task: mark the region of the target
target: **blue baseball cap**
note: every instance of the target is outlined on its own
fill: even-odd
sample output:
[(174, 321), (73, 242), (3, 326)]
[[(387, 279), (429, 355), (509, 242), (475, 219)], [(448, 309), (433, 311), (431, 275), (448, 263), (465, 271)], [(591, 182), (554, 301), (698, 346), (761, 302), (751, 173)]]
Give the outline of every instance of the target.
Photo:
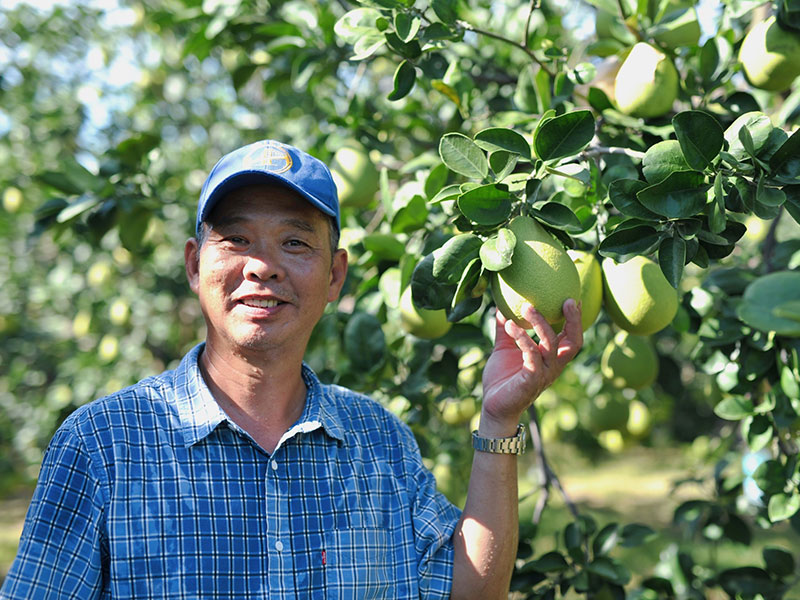
[(276, 183), (294, 190), (325, 214), (335, 219), (337, 229), (341, 228), (337, 190), (330, 170), (323, 162), (292, 146), (274, 140), (262, 140), (237, 149), (222, 157), (212, 169), (201, 190), (197, 211), (196, 232), (200, 232), (201, 224), (206, 221), (216, 205), (227, 193), (244, 186), (267, 183)]

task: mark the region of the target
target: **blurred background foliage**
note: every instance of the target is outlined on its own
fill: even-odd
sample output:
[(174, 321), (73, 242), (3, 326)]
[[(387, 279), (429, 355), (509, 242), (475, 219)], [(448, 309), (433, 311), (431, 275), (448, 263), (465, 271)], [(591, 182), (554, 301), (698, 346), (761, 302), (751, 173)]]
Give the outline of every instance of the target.
[[(205, 335), (199, 308), (184, 279), (182, 243), (193, 233), (196, 199), (207, 171), (227, 150), (258, 139), (273, 138), (297, 145), (326, 161), (354, 161), (336, 152), (350, 146), (367, 165), (356, 176), (358, 188), (374, 186), (375, 193), (343, 200), (342, 243), (351, 254), (351, 268), (342, 298), (324, 315), (306, 357), (323, 379), (370, 393), (411, 425), (442, 490), (456, 503), (463, 502), (472, 451), (467, 441), (480, 407), (480, 372), (492, 344), (491, 294), (479, 294), (471, 312), (434, 340), (408, 334), (400, 301), (417, 264), (456, 232), (452, 206), (432, 198), (463, 179), (444, 164), (438, 150), (443, 136), (457, 131), (470, 137), (491, 126), (531, 133), (546, 110), (590, 109), (598, 126), (592, 144), (569, 156), (576, 178), (547, 176), (542, 192), (573, 210), (587, 225), (571, 242), (591, 251), (623, 221), (626, 212), (608, 201), (607, 188), (614, 179), (639, 177), (642, 152), (675, 134), (669, 117), (641, 119), (622, 114), (602, 95), (605, 59), (631, 45), (630, 34), (652, 40), (669, 2), (601, 2), (399, 1), (123, 0), (106, 2), (7, 3), (0, 15), (0, 232), (8, 249), (0, 257), (0, 493), (31, 486), (47, 443), (58, 424), (77, 406), (171, 366)], [(800, 408), (797, 335), (782, 337), (745, 326), (735, 313), (747, 283), (760, 274), (800, 269), (797, 171), (783, 206), (728, 206), (728, 218), (742, 225), (736, 239), (702, 238), (711, 255), (680, 266), (681, 307), (673, 324), (653, 336), (659, 363), (658, 381), (642, 390), (616, 389), (601, 375), (601, 353), (617, 329), (604, 312), (585, 335), (585, 348), (563, 377), (537, 401), (533, 428), (535, 447), (523, 462), (520, 558), (513, 588), (520, 597), (626, 597), (647, 598), (796, 597), (799, 491), (797, 436)], [(677, 48), (661, 43), (681, 73), (680, 110), (703, 109), (726, 129), (743, 113), (760, 110), (789, 135), (800, 121), (800, 86), (776, 94), (748, 86), (734, 55), (748, 26), (777, 9), (796, 16), (794, 3), (702, 2), (696, 39)], [(668, 504), (675, 512), (638, 526), (610, 506), (576, 507), (568, 488), (614, 456), (650, 461), (633, 477), (614, 458), (618, 477), (606, 483), (621, 502), (651, 471), (669, 471), (671, 483), (653, 506)], [(598, 15), (623, 9), (632, 18), (619, 34), (604, 37), (594, 30)], [(783, 511), (768, 514), (765, 499), (783, 496)]]

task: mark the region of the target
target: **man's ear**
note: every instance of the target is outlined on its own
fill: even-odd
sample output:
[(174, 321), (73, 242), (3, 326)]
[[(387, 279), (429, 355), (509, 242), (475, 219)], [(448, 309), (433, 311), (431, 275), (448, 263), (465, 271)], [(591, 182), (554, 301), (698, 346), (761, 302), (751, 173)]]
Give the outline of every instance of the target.
[(339, 248), (334, 253), (331, 266), (328, 302), (332, 302), (338, 299), (346, 278), (348, 266), (348, 255), (345, 249)]
[(190, 288), (195, 294), (198, 294), (199, 284), (199, 258), (200, 248), (197, 238), (190, 238), (186, 241), (184, 250), (185, 266), (186, 273)]

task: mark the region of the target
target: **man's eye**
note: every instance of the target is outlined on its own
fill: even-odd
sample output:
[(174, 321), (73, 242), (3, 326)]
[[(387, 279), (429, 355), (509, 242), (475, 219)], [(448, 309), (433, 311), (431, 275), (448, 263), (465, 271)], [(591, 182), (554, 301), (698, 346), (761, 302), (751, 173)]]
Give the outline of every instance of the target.
[(240, 236), (229, 236), (225, 238), (225, 240), (234, 244), (243, 244), (248, 243), (246, 239)]
[(287, 241), (287, 245), (291, 246), (292, 247), (300, 247), (307, 246), (307, 244), (301, 240), (296, 239), (292, 239)]

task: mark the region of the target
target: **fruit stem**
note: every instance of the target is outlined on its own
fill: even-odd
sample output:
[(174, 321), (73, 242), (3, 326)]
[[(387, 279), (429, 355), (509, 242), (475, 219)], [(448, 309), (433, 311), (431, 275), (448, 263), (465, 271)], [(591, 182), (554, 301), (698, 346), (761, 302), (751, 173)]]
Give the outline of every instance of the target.
[(521, 44), (493, 32), (476, 27), (464, 21), (459, 20), (455, 23), (464, 29), (477, 34), (483, 35), (508, 44), (520, 49), (526, 53), (532, 60), (538, 64), (540, 68), (546, 72), (550, 77), (554, 77), (555, 75), (535, 54), (527, 45)]
[(551, 486), (555, 487), (563, 498), (570, 512), (577, 521), (580, 515), (576, 505), (565, 491), (558, 477), (550, 466), (545, 454), (536, 408), (533, 405), (528, 408), (528, 412), (530, 419), (529, 428), (532, 445), (536, 451), (537, 461), (542, 477), (542, 492), (536, 506), (533, 519), (534, 523), (538, 525), (542, 513), (549, 497)]

